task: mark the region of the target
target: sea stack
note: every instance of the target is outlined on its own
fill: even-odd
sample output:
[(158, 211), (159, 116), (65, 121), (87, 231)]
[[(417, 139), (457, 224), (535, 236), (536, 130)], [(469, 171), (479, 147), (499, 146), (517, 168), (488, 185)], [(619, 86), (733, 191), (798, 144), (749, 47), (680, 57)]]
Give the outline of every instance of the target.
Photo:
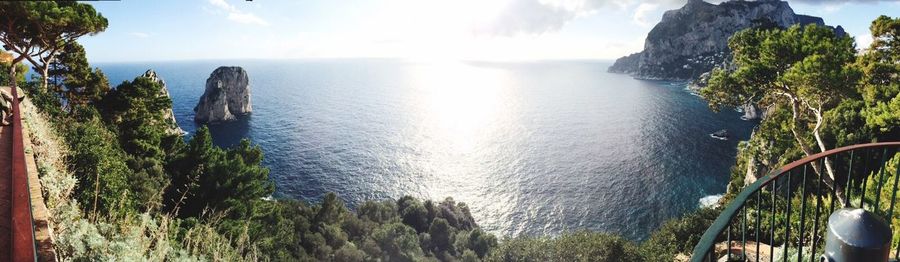
[[(185, 133), (178, 125), (174, 116), (174, 113), (171, 106), (163, 111), (165, 120), (164, 120), (167, 127), (166, 133), (172, 135), (181, 135)], [(158, 83), (160, 85), (159, 96), (161, 96), (171, 100), (165, 81), (153, 70), (149, 69), (141, 76), (149, 79), (154, 82)]]
[(251, 103), (249, 81), (247, 73), (243, 68), (234, 66), (228, 67), (222, 66), (213, 71), (207, 80), (204, 93), (200, 98), (198, 105), (194, 108), (195, 114), (195, 121), (201, 123), (211, 123), (229, 121), (236, 119), (238, 117), (250, 114), (252, 110)]

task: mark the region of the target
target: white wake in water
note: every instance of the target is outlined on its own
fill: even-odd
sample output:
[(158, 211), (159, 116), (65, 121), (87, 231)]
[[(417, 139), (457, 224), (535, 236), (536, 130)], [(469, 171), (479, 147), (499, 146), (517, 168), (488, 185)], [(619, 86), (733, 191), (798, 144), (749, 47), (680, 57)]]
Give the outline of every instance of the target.
[(722, 194), (719, 194), (715, 195), (710, 195), (699, 199), (699, 208), (713, 208), (718, 206), (719, 199), (720, 200), (723, 196)]

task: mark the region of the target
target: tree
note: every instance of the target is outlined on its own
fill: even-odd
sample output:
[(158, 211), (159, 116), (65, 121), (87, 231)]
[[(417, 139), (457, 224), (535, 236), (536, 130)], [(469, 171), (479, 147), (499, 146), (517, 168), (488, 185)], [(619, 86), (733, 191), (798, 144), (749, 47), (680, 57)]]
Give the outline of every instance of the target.
[(91, 118), (71, 124), (66, 130), (66, 140), (72, 153), (67, 160), (79, 182), (76, 192), (76, 197), (92, 216), (102, 213), (107, 214), (113, 211), (117, 207), (121, 206), (127, 208), (132, 207), (132, 202), (124, 200), (128, 197), (128, 188), (129, 182), (127, 178), (130, 172), (124, 161), (125, 154), (118, 146), (115, 139), (115, 134), (106, 129), (102, 122), (96, 118)]
[(106, 121), (117, 128), (122, 146), (128, 153), (136, 156), (160, 159), (166, 154), (165, 148), (161, 147), (167, 128), (163, 111), (171, 108), (171, 99), (161, 95), (159, 91), (162, 87), (157, 83), (146, 77), (138, 77), (130, 82), (126, 81), (116, 87), (116, 89), (106, 94), (101, 103), (102, 112)]
[(428, 212), (419, 200), (409, 196), (405, 196), (400, 198), (397, 202), (398, 211), (403, 223), (412, 226), (418, 233), (425, 232), (429, 227), (429, 223)]
[(259, 147), (250, 145), (249, 140), (243, 139), (239, 145), (227, 150), (214, 146), (208, 128), (202, 126), (183, 150), (177, 153), (173, 160), (168, 163), (166, 169), (172, 176), (172, 186), (167, 193), (166, 200), (167, 208), (181, 217), (196, 217), (207, 208), (217, 211), (226, 211), (236, 208), (240, 209), (253, 204), (255, 200), (270, 196), (274, 191), (274, 187), (268, 179), (269, 170), (261, 165), (262, 159), (262, 152)]
[(48, 77), (53, 85), (58, 88), (57, 92), (60, 96), (65, 98), (69, 109), (77, 106), (93, 104), (99, 101), (110, 89), (108, 81), (105, 75), (99, 68), (92, 70), (87, 60), (83, 47), (74, 40), (65, 46), (60, 52), (57, 58), (51, 62), (48, 72)]
[[(842, 99), (853, 95), (859, 74), (852, 65), (855, 55), (854, 42), (852, 38), (837, 35), (831, 28), (814, 25), (803, 27), (796, 25), (784, 30), (749, 29), (736, 33), (729, 41), (729, 47), (732, 51), (734, 69), (715, 69), (707, 86), (701, 90), (701, 94), (715, 111), (725, 107), (734, 107), (746, 104), (758, 104), (768, 107), (788, 107), (791, 112), (790, 130), (797, 144), (807, 157), (817, 153), (811, 145), (816, 146), (821, 153), (829, 148), (822, 136), (822, 127), (825, 122), (825, 112), (838, 104)], [(815, 162), (813, 168), (839, 196), (843, 195), (843, 188), (835, 184), (835, 175), (830, 158), (825, 160), (825, 171)], [(843, 206), (848, 204), (840, 197)]]
[(869, 126), (882, 132), (892, 134), (894, 138), (900, 137), (900, 97), (900, 18), (891, 18), (887, 16), (881, 16), (872, 22), (870, 29), (873, 41), (867, 50), (859, 57), (858, 64), (862, 72), (860, 90), (867, 108), (863, 113)]
[[(17, 64), (24, 59), (35, 65), (42, 77), (42, 88), (47, 88), (48, 82), (48, 71), (58, 52), (81, 36), (96, 34), (105, 30), (109, 22), (89, 4), (78, 3), (74, 1), (5, 1), (0, 3), (0, 41), (4, 48), (17, 54), (12, 63)], [(15, 75), (16, 71), (10, 71), (10, 75)], [(10, 86), (15, 86), (16, 82), (10, 82)]]

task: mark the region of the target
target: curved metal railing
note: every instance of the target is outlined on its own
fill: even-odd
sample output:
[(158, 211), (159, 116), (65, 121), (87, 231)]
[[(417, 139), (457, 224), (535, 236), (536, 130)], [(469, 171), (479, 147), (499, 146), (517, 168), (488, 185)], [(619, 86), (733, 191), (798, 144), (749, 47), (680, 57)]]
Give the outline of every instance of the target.
[[(728, 261), (816, 261), (824, 244), (824, 235), (828, 216), (843, 203), (855, 207), (860, 207), (880, 215), (891, 223), (892, 230), (900, 230), (900, 208), (895, 210), (896, 195), (900, 174), (900, 142), (884, 142), (848, 146), (830, 150), (795, 161), (770, 173), (744, 188), (726, 207), (703, 235), (693, 251), (691, 261), (717, 261), (723, 257)], [(900, 238), (895, 232), (891, 254), (896, 258), (900, 258)], [(826, 169), (832, 169), (835, 177), (831, 179), (826, 173)], [(893, 178), (889, 171), (894, 169)], [(889, 163), (895, 166), (889, 169)]]

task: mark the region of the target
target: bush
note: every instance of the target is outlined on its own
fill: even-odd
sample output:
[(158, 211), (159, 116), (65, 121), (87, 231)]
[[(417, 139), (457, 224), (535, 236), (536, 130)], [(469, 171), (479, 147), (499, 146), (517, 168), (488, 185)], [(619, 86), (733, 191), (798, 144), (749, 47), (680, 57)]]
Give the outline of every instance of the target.
[[(578, 232), (561, 235), (555, 238), (543, 237), (522, 237), (504, 240), (499, 246), (488, 254), (484, 261), (616, 261), (644, 261), (643, 255), (635, 244), (621, 237), (602, 233), (590, 232)], [(671, 256), (667, 261), (672, 261)]]

